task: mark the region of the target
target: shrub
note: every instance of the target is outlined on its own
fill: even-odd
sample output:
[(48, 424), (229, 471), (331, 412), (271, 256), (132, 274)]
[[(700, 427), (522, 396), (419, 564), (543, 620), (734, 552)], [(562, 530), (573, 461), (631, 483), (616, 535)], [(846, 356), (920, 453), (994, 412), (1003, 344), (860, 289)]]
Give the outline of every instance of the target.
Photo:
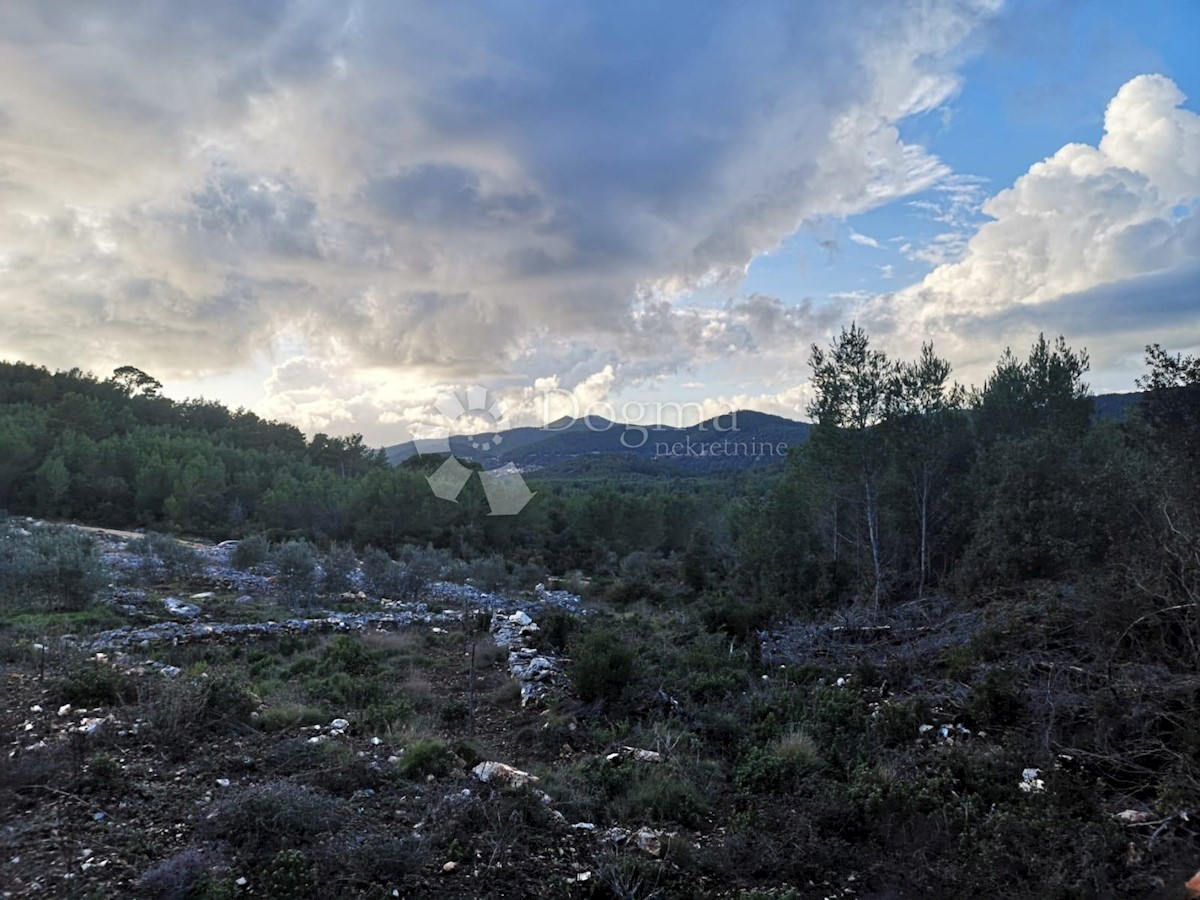
[(657, 585), (641, 581), (618, 578), (612, 582), (605, 594), (605, 600), (616, 607), (624, 608), (643, 601), (657, 606), (666, 600), (666, 593)]
[(988, 669), (981, 680), (973, 686), (966, 702), (967, 711), (974, 722), (979, 726), (993, 728), (1011, 725), (1020, 720), (1024, 707), (1019, 693), (1014, 687), (1014, 680), (1010, 671), (997, 667)]
[(707, 599), (701, 611), (701, 619), (705, 627), (710, 631), (724, 633), (741, 640), (750, 640), (756, 632), (769, 626), (775, 611), (765, 602), (745, 599), (739, 600), (723, 594)]
[(149, 531), (144, 537), (136, 542), (131, 549), (137, 557), (144, 575), (150, 580), (159, 579), (170, 582), (194, 578), (202, 569), (203, 564), (200, 555), (192, 548), (168, 535)]
[(470, 571), (469, 580), (477, 587), (486, 591), (496, 591), (506, 587), (509, 583), (508, 567), (503, 557), (498, 554), (473, 560), (470, 564)]
[(192, 739), (213, 729), (246, 721), (257, 705), (257, 700), (244, 685), (227, 676), (196, 678), (180, 676), (148, 682), (140, 689), (138, 699), (141, 715), (162, 746), (175, 756), (186, 753)]
[(87, 534), (75, 530), (40, 528), (28, 535), (14, 530), (0, 529), (0, 608), (18, 605), (49, 610), (82, 610), (88, 605), (105, 580), (93, 542)]
[(365, 882), (375, 884), (395, 883), (418, 872), (426, 861), (428, 850), (427, 842), (416, 836), (395, 837), (389, 834), (375, 834), (364, 837), (359, 835), (347, 836), (344, 845), (336, 845), (332, 849), (340, 863)]
[(324, 589), (327, 594), (339, 594), (350, 590), (353, 586), (353, 577), (358, 565), (357, 559), (351, 546), (344, 543), (334, 543), (330, 548), (323, 560), (322, 566), (325, 574)]
[(363, 573), (368, 586), (373, 592), (381, 596), (396, 600), (408, 600), (415, 599), (424, 587), (425, 581), (417, 572), (392, 560), (388, 554), (377, 548), (369, 547), (363, 554)]
[(145, 895), (160, 900), (186, 900), (194, 895), (209, 867), (201, 853), (194, 849), (188, 849), (159, 862), (146, 871), (139, 880), (138, 886)]
[(284, 740), (263, 753), (264, 761), (276, 775), (292, 777), (320, 790), (339, 796), (349, 796), (359, 789), (378, 786), (384, 776), (379, 770), (372, 768), (369, 760), (360, 756), (347, 745), (328, 741), (313, 744), (302, 738)]
[(207, 832), (249, 852), (275, 849), (306, 842), (319, 835), (337, 832), (347, 820), (347, 811), (342, 803), (307, 786), (284, 782), (270, 782), (252, 788), (221, 805), (206, 823)]
[(124, 783), (125, 777), (123, 767), (118, 759), (107, 753), (100, 752), (93, 755), (87, 762), (87, 783), (96, 790), (110, 791), (117, 789)]
[(262, 884), (267, 896), (279, 898), (302, 898), (312, 897), (316, 895), (319, 884), (315, 865), (302, 850), (286, 849), (278, 852), (265, 867), (262, 874)]
[(379, 664), (366, 649), (361, 641), (350, 635), (337, 635), (322, 648), (319, 665), (319, 669), (322, 673), (329, 674), (341, 672), (356, 676), (370, 675), (378, 671)]
[(550, 608), (539, 614), (538, 619), (539, 631), (534, 634), (533, 643), (540, 650), (547, 651), (564, 652), (572, 638), (581, 629), (581, 620), (578, 615), (559, 608)]
[(634, 659), (633, 652), (618, 635), (608, 630), (594, 630), (586, 634), (574, 650), (570, 676), (581, 698), (586, 701), (605, 700), (614, 701), (620, 698), (632, 676)]
[(18, 792), (24, 788), (40, 785), (50, 785), (61, 786), (69, 781), (74, 763), (71, 748), (59, 744), (34, 752), (24, 753), (13, 756), (6, 754), (0, 756), (0, 807), (8, 808), (9, 799), (3, 796), (8, 792)]
[(371, 701), (353, 718), (357, 727), (367, 733), (386, 733), (411, 720), (415, 712), (412, 702), (404, 697)]
[(316, 557), (310, 544), (305, 541), (288, 541), (276, 549), (273, 554), (273, 560), (278, 570), (278, 585), (286, 601), (291, 604), (305, 603), (311, 600), (316, 586)]
[(694, 785), (670, 769), (660, 766), (636, 769), (632, 776), (622, 774), (622, 791), (608, 806), (608, 813), (615, 821), (633, 821), (640, 818), (656, 824), (677, 824), (690, 828), (699, 826), (703, 815), (708, 807), (707, 801)]
[(804, 732), (793, 730), (765, 747), (753, 747), (736, 770), (736, 782), (740, 788), (759, 793), (793, 790), (804, 777), (820, 768), (821, 759), (814, 741)]
[(400, 775), (411, 780), (423, 779), (430, 775), (437, 777), (444, 776), (451, 771), (453, 759), (445, 743), (435, 738), (423, 738), (415, 741), (408, 746), (396, 767)]
[(370, 546), (364, 551), (362, 561), (363, 574), (368, 586), (377, 591), (379, 583), (387, 581), (388, 571), (394, 562), (386, 552), (374, 546)]
[(268, 732), (285, 730), (293, 728), (322, 724), (328, 721), (330, 717), (324, 708), (292, 704), (268, 708), (262, 712), (259, 724), (263, 730)]
[(537, 585), (545, 582), (547, 574), (544, 568), (535, 562), (531, 561), (523, 564), (515, 569), (511, 577), (511, 581), (514, 587), (522, 589), (532, 589)]
[(447, 551), (429, 546), (404, 545), (399, 551), (398, 560), (406, 568), (424, 580), (433, 580), (442, 577), (443, 572), (454, 560)]
[(108, 705), (119, 705), (133, 699), (137, 695), (133, 680), (110, 666), (89, 661), (55, 681), (50, 686), (50, 697), (58, 704), (70, 704), (80, 708)]
[(442, 580), (460, 584), (465, 584), (470, 576), (470, 567), (464, 560), (458, 559), (451, 559), (448, 564), (443, 567), (440, 573)]
[(232, 563), (235, 568), (247, 571), (266, 562), (270, 555), (270, 543), (263, 534), (253, 534), (238, 542), (232, 554)]

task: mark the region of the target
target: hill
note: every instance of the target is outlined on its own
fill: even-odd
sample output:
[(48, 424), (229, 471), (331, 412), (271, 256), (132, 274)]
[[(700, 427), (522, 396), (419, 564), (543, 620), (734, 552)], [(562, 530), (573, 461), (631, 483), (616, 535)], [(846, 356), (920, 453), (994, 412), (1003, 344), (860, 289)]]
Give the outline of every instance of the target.
[[(610, 456), (605, 471), (625, 471), (642, 475), (699, 473), (743, 469), (780, 462), (789, 447), (800, 445), (808, 439), (811, 424), (751, 410), (741, 410), (688, 427), (626, 425), (597, 417), (559, 420), (544, 427), (519, 427), (488, 435), (455, 435), (449, 438), (451, 451), (458, 458), (491, 467), (511, 462), (524, 470), (550, 470), (557, 473), (592, 471), (596, 467), (584, 463), (589, 457)], [(1142, 395), (1137, 392), (1097, 395), (1095, 399), (1095, 418), (1123, 420)], [(412, 441), (384, 448), (388, 461), (395, 466), (415, 456), (444, 453), (442, 441)]]
[[(452, 453), (462, 459), (490, 466), (511, 462), (523, 469), (575, 468), (567, 465), (589, 457), (604, 456), (626, 457), (636, 471), (650, 474), (646, 462), (672, 474), (742, 469), (781, 462), (790, 447), (806, 442), (811, 425), (756, 411), (741, 410), (687, 427), (641, 426), (619, 423), (596, 417), (560, 420), (542, 428), (522, 427), (483, 436), (453, 435), (449, 440)], [(388, 459), (394, 466), (418, 454), (438, 453), (438, 442), (416, 441), (385, 448)]]

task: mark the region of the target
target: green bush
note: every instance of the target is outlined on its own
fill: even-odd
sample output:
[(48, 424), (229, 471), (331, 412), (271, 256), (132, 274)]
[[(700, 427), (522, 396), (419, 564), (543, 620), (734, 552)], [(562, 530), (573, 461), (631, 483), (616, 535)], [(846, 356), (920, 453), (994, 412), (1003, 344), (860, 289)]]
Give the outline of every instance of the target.
[(350, 590), (353, 585), (352, 576), (358, 565), (357, 559), (351, 546), (344, 543), (333, 543), (321, 562), (324, 570), (324, 582), (323, 589), (328, 594), (340, 594)]
[(138, 558), (143, 572), (148, 579), (172, 582), (191, 579), (201, 572), (203, 565), (200, 556), (194, 549), (166, 534), (147, 532), (144, 537), (134, 543), (131, 549)]
[(508, 586), (510, 581), (507, 564), (501, 555), (493, 555), (471, 561), (469, 579), (472, 584), (485, 591), (495, 591), (500, 590)]
[(677, 824), (689, 828), (699, 827), (708, 808), (708, 802), (697, 788), (678, 773), (662, 766), (637, 768), (632, 775), (624, 774), (621, 793), (608, 804), (608, 814), (615, 821), (634, 821), (640, 819), (659, 825)]
[(269, 782), (249, 789), (221, 805), (205, 823), (205, 832), (250, 853), (280, 849), (308, 842), (319, 836), (339, 830), (347, 820), (349, 814), (342, 803), (307, 786), (286, 782)]
[(253, 534), (239, 541), (232, 554), (232, 563), (236, 568), (247, 571), (266, 562), (270, 556), (270, 543), (263, 534)]
[(134, 680), (110, 666), (88, 661), (52, 682), (50, 686), (50, 696), (56, 704), (69, 704), (81, 708), (118, 705), (131, 701), (138, 694)]
[(453, 765), (453, 758), (446, 744), (441, 740), (434, 738), (423, 738), (415, 741), (409, 745), (396, 765), (396, 769), (401, 776), (411, 780), (423, 779), (430, 775), (437, 777), (449, 774)]
[(289, 704), (269, 708), (263, 711), (259, 720), (260, 727), (267, 732), (287, 730), (294, 728), (327, 723), (331, 717), (324, 708), (294, 704)]
[(539, 613), (537, 619), (539, 630), (534, 634), (532, 642), (539, 650), (561, 653), (565, 652), (574, 635), (580, 631), (582, 619), (577, 614), (555, 607)]
[(356, 726), (365, 733), (386, 733), (411, 720), (416, 711), (411, 701), (404, 697), (391, 697), (393, 698), (375, 700), (366, 704), (359, 713), (353, 716)]
[(968, 713), (977, 726), (992, 728), (1012, 725), (1021, 719), (1024, 707), (1020, 694), (1014, 685), (1014, 679), (1010, 672), (1000, 667), (988, 668), (981, 680), (973, 686), (967, 700), (966, 708)]
[(322, 673), (329, 674), (343, 672), (353, 676), (371, 675), (379, 671), (380, 665), (358, 638), (350, 635), (337, 635), (322, 648), (319, 660), (319, 669)]
[(306, 854), (297, 849), (286, 849), (278, 852), (264, 868), (261, 878), (262, 886), (267, 896), (284, 900), (299, 900), (316, 896), (318, 891), (319, 884), (316, 867)]
[(28, 534), (22, 534), (14, 529), (0, 528), (0, 611), (16, 611), (24, 609), (78, 611), (88, 606), (105, 579), (93, 542), (86, 533), (73, 530), (41, 527)]
[(307, 603), (312, 600), (316, 587), (316, 557), (311, 545), (304, 541), (288, 541), (276, 549), (273, 554), (273, 561), (278, 570), (277, 583), (286, 602), (293, 604)]
[(441, 578), (444, 570), (454, 562), (453, 557), (445, 550), (429, 546), (405, 545), (398, 550), (397, 561), (410, 571), (423, 580), (435, 580)]
[(751, 640), (756, 632), (768, 627), (774, 616), (774, 611), (770, 605), (761, 601), (755, 601), (747, 598), (737, 599), (725, 594), (720, 594), (706, 599), (701, 608), (701, 620), (708, 631), (723, 633), (741, 640)]
[(793, 731), (774, 741), (769, 746), (752, 748), (738, 767), (735, 778), (738, 787), (757, 793), (763, 793), (793, 790), (805, 777), (819, 769), (822, 763), (817, 745), (805, 732)]
[(107, 753), (100, 752), (95, 754), (88, 760), (86, 770), (86, 781), (91, 788), (102, 791), (114, 791), (122, 786), (125, 781), (125, 774), (123, 766), (117, 758)]
[(580, 697), (587, 702), (599, 700), (615, 701), (621, 697), (632, 677), (634, 661), (634, 653), (620, 636), (610, 630), (592, 630), (586, 634), (574, 649), (570, 677)]
[(368, 547), (363, 556), (363, 574), (368, 587), (376, 594), (394, 600), (411, 600), (416, 598), (424, 587), (426, 581), (413, 568), (399, 564), (385, 552), (373, 547)]

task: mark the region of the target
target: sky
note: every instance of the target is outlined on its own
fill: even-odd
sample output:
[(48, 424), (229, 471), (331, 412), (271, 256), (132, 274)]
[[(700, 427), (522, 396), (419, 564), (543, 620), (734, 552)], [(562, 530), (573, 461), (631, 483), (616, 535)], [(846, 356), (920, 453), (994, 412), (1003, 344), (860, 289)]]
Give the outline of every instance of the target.
[(802, 419), (809, 399), (807, 353), (855, 320), (895, 358), (912, 358), (930, 340), (964, 383), (980, 384), (1006, 345), (1023, 350), (1043, 330), (1089, 351), (1096, 392), (1133, 390), (1147, 342), (1185, 353), (1200, 348), (1200, 4), (1187, 0), (1139, 4), (1069, 0), (897, 0), (887, 3), (719, 2), (414, 3), (359, 0), (212, 0), (202, 3), (9, 0), (0, 18), (0, 358), (99, 373), (132, 364), (159, 378), (173, 398), (203, 396), (329, 434), (359, 433), (377, 446), (447, 431), (437, 398), (480, 384), (505, 425), (537, 424), (571, 414), (668, 423), (746, 407)]

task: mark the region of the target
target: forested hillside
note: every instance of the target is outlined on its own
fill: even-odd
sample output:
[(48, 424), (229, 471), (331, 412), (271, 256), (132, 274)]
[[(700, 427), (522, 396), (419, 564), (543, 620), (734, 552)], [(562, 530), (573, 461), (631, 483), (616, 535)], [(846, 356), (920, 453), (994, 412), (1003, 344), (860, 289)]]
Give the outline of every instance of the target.
[(392, 469), (383, 454), (366, 447), (360, 438), (305, 437), (297, 428), (204, 400), (176, 402), (161, 396), (153, 377), (128, 369), (105, 381), (78, 371), (52, 373), (31, 365), (0, 363), (0, 508), (13, 513), (113, 527), (171, 531), (222, 539), (262, 531), (277, 539), (297, 535), (323, 544), (342, 540), (394, 550), (406, 542), (449, 548), (462, 555), (503, 553), (514, 559), (537, 557), (556, 570), (589, 566), (639, 550), (668, 554), (685, 549), (693, 525), (716, 517), (714, 504), (701, 499), (708, 494), (729, 494), (729, 485), (700, 484), (684, 488), (623, 489), (614, 478), (604, 478), (582, 491), (562, 482), (543, 486), (539, 500), (516, 520), (490, 516), (478, 479), (471, 479), (457, 504), (435, 498), (426, 480), (438, 460), (416, 459)]

